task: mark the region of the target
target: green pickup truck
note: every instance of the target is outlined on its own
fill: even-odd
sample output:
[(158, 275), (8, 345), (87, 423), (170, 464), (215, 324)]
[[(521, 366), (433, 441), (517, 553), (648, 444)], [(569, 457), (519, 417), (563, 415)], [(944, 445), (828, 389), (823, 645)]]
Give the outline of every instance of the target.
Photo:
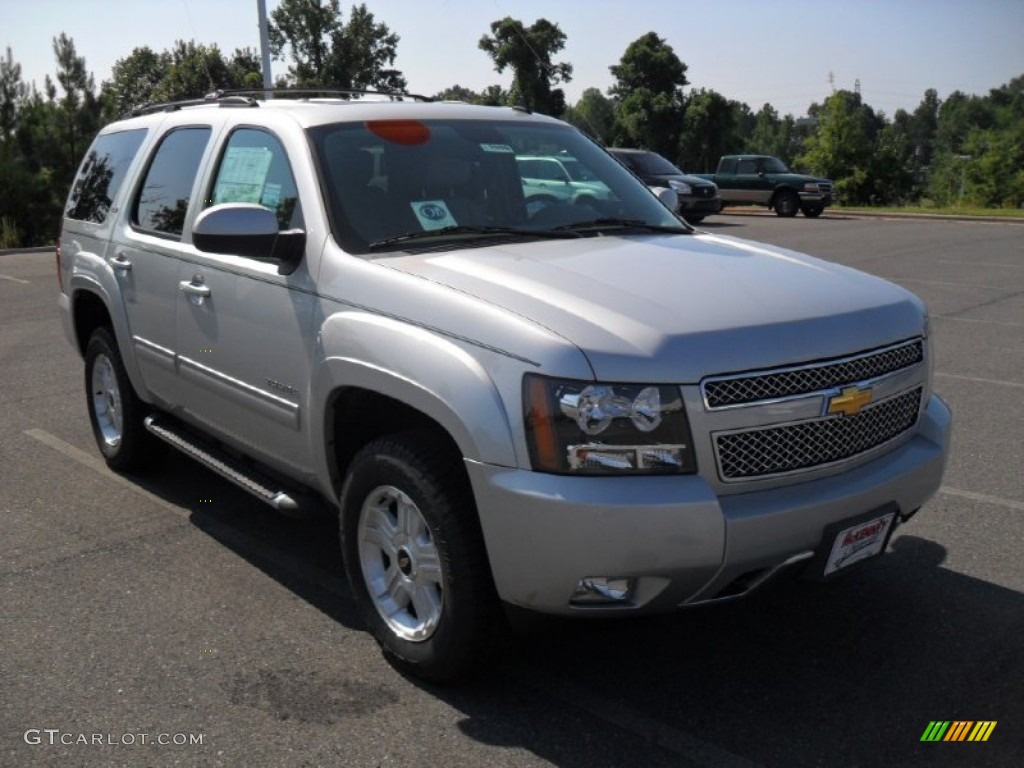
[(791, 172), (783, 162), (775, 157), (759, 155), (727, 155), (720, 158), (716, 174), (692, 174), (712, 181), (718, 186), (725, 205), (763, 205), (775, 210), (776, 214), (782, 217), (793, 217), (801, 210), (806, 217), (818, 217), (833, 200), (833, 186), (831, 181), (807, 175)]

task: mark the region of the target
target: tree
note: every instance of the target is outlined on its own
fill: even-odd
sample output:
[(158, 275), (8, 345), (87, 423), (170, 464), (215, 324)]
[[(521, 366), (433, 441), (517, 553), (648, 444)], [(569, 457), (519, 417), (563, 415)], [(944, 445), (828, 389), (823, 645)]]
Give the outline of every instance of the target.
[(501, 106), (509, 103), (509, 93), (497, 85), (488, 86), (483, 92), (477, 92), (456, 84), (434, 95), (434, 100), (445, 101), (459, 101), (467, 103), (491, 106)]
[(736, 145), (737, 110), (734, 102), (729, 102), (725, 97), (713, 90), (701, 89), (691, 94), (687, 102), (680, 140), (681, 147), (680, 158), (683, 168), (697, 172), (713, 172), (721, 155), (730, 153)]
[(602, 94), (598, 88), (588, 88), (582, 94), (580, 99), (575, 106), (568, 107), (563, 118), (605, 145), (611, 145), (615, 143), (618, 129), (614, 103)]
[(777, 112), (771, 105), (766, 103), (754, 116), (754, 123), (744, 147), (744, 151), (756, 154), (764, 154), (778, 157), (788, 164), (793, 158), (793, 149), (792, 144), (794, 124), (794, 119), (790, 114), (780, 119)]
[(147, 46), (134, 48), (127, 57), (117, 60), (112, 68), (111, 79), (103, 82), (102, 91), (105, 120), (111, 121), (137, 107), (156, 100), (153, 95), (170, 68), (170, 56), (166, 51), (158, 54)]
[(376, 22), (374, 16), (364, 4), (352, 7), (348, 24), (344, 23), (338, 0), (283, 0), (272, 13), (268, 27), (272, 51), (276, 59), (284, 59), (286, 51), (292, 60), (286, 81), (297, 87), (353, 89), (376, 89), (390, 91), (405, 91), (406, 80), (400, 71), (392, 68), (399, 39), (385, 24)]
[(21, 80), (21, 65), (14, 62), (11, 47), (6, 47), (6, 57), (0, 59), (0, 140), (5, 148), (11, 139), (17, 123), (17, 113), (21, 102), (26, 98), (28, 91), (27, 87)]
[(680, 131), (684, 107), (682, 88), (688, 84), (685, 74), (687, 68), (667, 43), (654, 32), (650, 32), (630, 43), (617, 65), (610, 66), (611, 75), (617, 80), (608, 92), (616, 101), (617, 117), (626, 141), (636, 146), (651, 149), (672, 159), (678, 155)]
[(873, 145), (868, 116), (862, 108), (860, 95), (841, 89), (830, 96), (819, 108), (812, 104), (812, 109), (819, 121), (819, 130), (807, 140), (804, 153), (798, 161), (816, 173), (834, 180), (843, 202), (860, 203), (870, 202), (870, 189), (867, 180)]
[(58, 63), (57, 80), (65, 94), (60, 102), (62, 123), (65, 127), (65, 150), (58, 163), (61, 178), (70, 184), (72, 173), (86, 147), (100, 127), (100, 116), (101, 106), (96, 96), (93, 76), (87, 72), (84, 57), (78, 56), (72, 39), (63, 32), (53, 40), (53, 49)]
[(483, 35), (477, 46), (490, 56), (498, 73), (503, 73), (507, 67), (512, 70), (513, 80), (509, 98), (511, 103), (520, 103), (534, 111), (561, 117), (566, 107), (564, 92), (551, 86), (560, 82), (569, 82), (572, 77), (572, 65), (562, 62), (553, 64), (552, 57), (565, 47), (566, 36), (557, 25), (541, 18), (526, 28), (520, 20), (507, 17), (491, 24), (491, 36)]

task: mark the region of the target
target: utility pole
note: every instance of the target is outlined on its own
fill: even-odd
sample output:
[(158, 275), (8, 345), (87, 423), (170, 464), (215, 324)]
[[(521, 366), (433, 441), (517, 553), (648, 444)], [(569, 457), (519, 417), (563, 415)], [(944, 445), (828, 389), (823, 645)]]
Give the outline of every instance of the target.
[(271, 64), (269, 38), (268, 26), (266, 8), (266, 0), (257, 0), (262, 60), (262, 66), (263, 84), (265, 89), (264, 96), (265, 99), (272, 99), (272, 93), (269, 89), (273, 87), (273, 82), (271, 74)]

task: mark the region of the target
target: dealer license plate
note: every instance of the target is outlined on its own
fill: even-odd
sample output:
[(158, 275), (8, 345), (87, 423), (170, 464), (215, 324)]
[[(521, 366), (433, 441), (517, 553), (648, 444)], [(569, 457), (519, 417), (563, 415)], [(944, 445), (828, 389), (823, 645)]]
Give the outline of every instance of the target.
[(832, 547), (824, 568), (824, 577), (833, 573), (861, 561), (881, 554), (885, 547), (892, 529), (896, 514), (894, 510), (841, 529), (833, 540)]

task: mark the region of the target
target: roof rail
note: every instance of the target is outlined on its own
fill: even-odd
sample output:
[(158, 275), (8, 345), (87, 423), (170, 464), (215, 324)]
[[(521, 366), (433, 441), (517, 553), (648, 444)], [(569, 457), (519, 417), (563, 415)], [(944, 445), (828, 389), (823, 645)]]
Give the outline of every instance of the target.
[(164, 111), (169, 112), (178, 110), (184, 107), (203, 105), (215, 105), (225, 107), (259, 107), (258, 99), (267, 93), (285, 95), (298, 95), (307, 97), (312, 95), (329, 96), (342, 96), (349, 99), (365, 95), (386, 96), (392, 101), (402, 101), (406, 99), (424, 102), (434, 101), (431, 97), (402, 92), (356, 89), (272, 87), (264, 88), (215, 90), (201, 98), (146, 104), (131, 109), (123, 116), (132, 117)]
[(402, 101), (407, 99), (415, 101), (430, 102), (435, 100), (430, 97), (398, 91), (387, 91), (360, 89), (346, 89), (330, 87), (286, 87), (230, 89), (217, 92), (225, 96), (248, 96), (257, 98), (266, 93), (278, 95), (315, 95), (342, 96), (350, 98), (366, 95), (385, 96), (394, 101)]
[(224, 107), (259, 107), (259, 102), (252, 98), (246, 98), (239, 95), (227, 95), (220, 90), (209, 93), (202, 98), (165, 102), (147, 103), (129, 110), (124, 116), (133, 117), (164, 111), (168, 112), (175, 111), (187, 106), (208, 105), (214, 104)]

